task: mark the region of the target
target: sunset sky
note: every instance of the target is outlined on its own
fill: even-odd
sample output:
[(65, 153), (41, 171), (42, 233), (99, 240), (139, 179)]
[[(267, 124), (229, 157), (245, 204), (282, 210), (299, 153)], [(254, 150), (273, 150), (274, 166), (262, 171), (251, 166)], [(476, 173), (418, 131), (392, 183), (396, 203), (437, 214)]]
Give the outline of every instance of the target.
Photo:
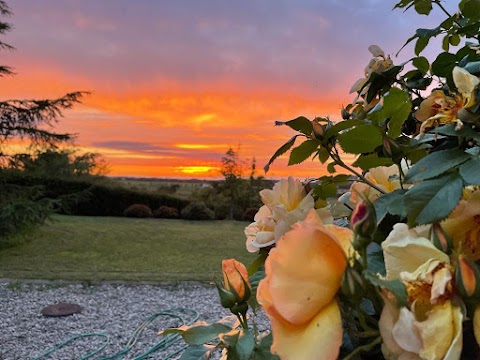
[[(396, 1), (382, 0), (134, 0), (10, 0), (9, 4), (15, 15), (8, 20), (15, 26), (2, 40), (16, 47), (16, 52), (3, 51), (0, 64), (12, 66), (17, 76), (1, 79), (0, 98), (54, 98), (76, 90), (90, 91), (91, 95), (61, 120), (56, 130), (79, 134), (77, 144), (82, 150), (99, 152), (108, 161), (111, 176), (186, 177), (217, 177), (220, 160), (229, 147), (240, 148), (240, 157), (250, 159), (255, 156), (260, 170), (280, 145), (293, 135), (293, 131), (273, 126), (276, 120), (284, 121), (303, 115), (308, 117), (327, 116), (338, 121), (341, 105), (351, 102), (353, 96), (348, 93), (351, 86), (362, 73), (371, 56), (367, 49), (370, 44), (377, 44), (393, 56), (417, 27), (434, 27), (440, 21), (392, 9)], [(287, 168), (285, 157), (271, 167), (268, 177), (296, 176), (301, 177), (319, 176), (324, 171), (317, 161), (308, 161), (302, 165)], [(398, 63), (413, 56), (408, 46), (394, 62)]]

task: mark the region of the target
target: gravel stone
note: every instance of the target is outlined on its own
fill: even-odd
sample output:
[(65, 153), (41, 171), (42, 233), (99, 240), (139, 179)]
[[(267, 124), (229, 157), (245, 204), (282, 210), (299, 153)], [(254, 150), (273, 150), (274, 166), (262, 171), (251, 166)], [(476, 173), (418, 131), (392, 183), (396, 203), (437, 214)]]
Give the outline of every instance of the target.
[[(228, 310), (221, 307), (215, 287), (208, 283), (188, 282), (153, 284), (70, 284), (54, 282), (0, 282), (0, 360), (33, 360), (57, 344), (79, 334), (103, 333), (109, 336), (109, 344), (104, 350), (90, 359), (101, 359), (112, 355), (122, 350), (138, 327), (151, 316), (159, 312), (174, 308), (183, 308), (186, 321), (194, 319), (191, 310), (198, 313), (199, 319), (210, 323), (230, 314)], [(136, 344), (123, 360), (133, 359), (161, 341), (163, 337), (157, 335), (160, 330), (182, 325), (178, 319), (161, 315), (145, 328)], [(105, 342), (104, 338), (98, 336), (80, 338), (42, 359), (56, 359), (60, 360), (79, 359), (98, 348)], [(40, 312), (45, 306), (62, 302), (78, 304), (83, 308), (81, 313), (56, 318), (43, 316)], [(184, 343), (181, 339), (165, 351), (153, 353), (151, 359), (164, 359), (172, 352), (183, 349)], [(260, 314), (257, 320), (260, 330), (266, 329), (268, 324), (264, 315)], [(171, 358), (178, 359), (180, 354)], [(213, 357), (219, 359), (219, 353)]]

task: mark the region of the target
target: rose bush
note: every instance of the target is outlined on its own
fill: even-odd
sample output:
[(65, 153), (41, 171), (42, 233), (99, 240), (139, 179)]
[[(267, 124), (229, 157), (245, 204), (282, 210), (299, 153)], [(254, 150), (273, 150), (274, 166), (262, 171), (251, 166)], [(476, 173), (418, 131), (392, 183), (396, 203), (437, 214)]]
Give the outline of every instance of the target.
[[(222, 305), (229, 308), (239, 321), (237, 327), (221, 321), (209, 326), (175, 330), (193, 345), (181, 359), (208, 358), (213, 348), (222, 349), (223, 359), (262, 360), (269, 359), (393, 359), (451, 360), (480, 358), (480, 36), (480, 6), (478, 0), (460, 0), (456, 14), (450, 14), (439, 0), (401, 0), (395, 6), (428, 15), (435, 6), (445, 16), (436, 28), (418, 29), (405, 45), (415, 41), (415, 56), (398, 65), (376, 45), (368, 47), (372, 57), (361, 78), (350, 89), (357, 95), (340, 113), (341, 120), (318, 117), (312, 120), (302, 116), (288, 121), (277, 121), (276, 125), (289, 127), (297, 133), (278, 149), (265, 166), (266, 172), (277, 159), (289, 151), (289, 166), (301, 163), (311, 157), (323, 165), (324, 175), (301, 182), (292, 177), (279, 181), (272, 190), (263, 190), (260, 194), (263, 204), (250, 225), (245, 228), (247, 250), (258, 255), (247, 269), (231, 260), (222, 286), (217, 284)], [(421, 55), (431, 38), (442, 36), (442, 50), (433, 60)], [(256, 318), (261, 308), (266, 313), (271, 325), (269, 329), (258, 329)], [(355, 160), (346, 161), (345, 153)]]

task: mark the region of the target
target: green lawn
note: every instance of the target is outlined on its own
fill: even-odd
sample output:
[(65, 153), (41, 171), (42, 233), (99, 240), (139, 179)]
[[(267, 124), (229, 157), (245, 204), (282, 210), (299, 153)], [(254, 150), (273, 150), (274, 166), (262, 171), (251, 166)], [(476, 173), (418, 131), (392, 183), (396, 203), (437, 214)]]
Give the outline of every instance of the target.
[(54, 216), (52, 222), (30, 234), (28, 240), (18, 246), (0, 249), (0, 278), (19, 279), (53, 279), (95, 281), (108, 280), (149, 281), (196, 280), (211, 280), (220, 273), (222, 259), (233, 257), (247, 264), (255, 257), (246, 251), (243, 230), (247, 223), (232, 221), (193, 221), (158, 219), (140, 219), (101, 217)]

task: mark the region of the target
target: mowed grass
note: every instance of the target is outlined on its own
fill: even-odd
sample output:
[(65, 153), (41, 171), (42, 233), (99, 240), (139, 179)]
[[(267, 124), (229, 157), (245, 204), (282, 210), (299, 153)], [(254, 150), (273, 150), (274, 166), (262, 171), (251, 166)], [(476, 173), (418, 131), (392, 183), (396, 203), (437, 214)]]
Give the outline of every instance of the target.
[(213, 279), (221, 274), (221, 261), (225, 258), (234, 258), (247, 264), (253, 260), (254, 256), (246, 251), (243, 229), (248, 223), (233, 221), (194, 221), (159, 219), (138, 219), (124, 218), (63, 216), (57, 215), (49, 225), (40, 228), (28, 235), (28, 240), (14, 247), (0, 249), (0, 278), (17, 279), (35, 279), (85, 281), (120, 280), (129, 281), (166, 281), (189, 280), (205, 281)]

